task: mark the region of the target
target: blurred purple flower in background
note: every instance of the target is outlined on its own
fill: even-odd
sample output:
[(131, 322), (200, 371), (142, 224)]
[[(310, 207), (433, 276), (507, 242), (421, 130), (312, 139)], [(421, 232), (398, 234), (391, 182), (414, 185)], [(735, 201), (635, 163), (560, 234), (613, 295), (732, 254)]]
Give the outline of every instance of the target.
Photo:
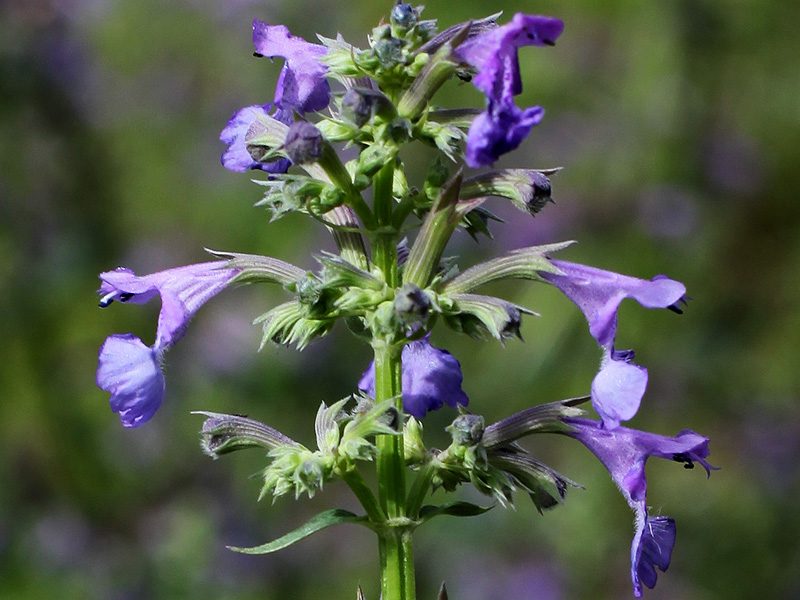
[(675, 523), (673, 519), (662, 516), (652, 517), (647, 513), (645, 463), (651, 455), (684, 463), (685, 468), (693, 468), (695, 462), (699, 463), (710, 477), (710, 471), (717, 469), (705, 461), (709, 454), (708, 439), (690, 430), (683, 430), (674, 438), (622, 427), (610, 431), (597, 421), (577, 418), (561, 419), (573, 429), (564, 433), (583, 443), (606, 467), (631, 508), (635, 511), (635, 531), (631, 551), (631, 573), (635, 597), (642, 597), (642, 583), (652, 589), (657, 579), (656, 566), (663, 572), (668, 568), (675, 539)]
[[(444, 403), (453, 408), (468, 404), (468, 398), (461, 386), (463, 378), (459, 361), (448, 352), (432, 346), (426, 338), (408, 343), (402, 350), (402, 386), (403, 410), (417, 418), (423, 418), (428, 411), (438, 410)], [(358, 388), (372, 397), (375, 393), (375, 365), (373, 361), (359, 382)]]
[(124, 427), (137, 427), (150, 419), (163, 401), (165, 384), (160, 364), (163, 353), (183, 337), (189, 322), (199, 308), (228, 285), (239, 271), (225, 268), (226, 261), (214, 261), (175, 268), (140, 277), (128, 269), (122, 268), (101, 274), (102, 285), (97, 293), (101, 294), (100, 307), (108, 307), (114, 300), (126, 303), (143, 304), (157, 296), (161, 297), (162, 306), (159, 316), (155, 344), (150, 348), (132, 334), (116, 334), (109, 336), (100, 348), (96, 382), (101, 389), (111, 392), (111, 408), (118, 413)]
[(456, 51), (461, 58), (479, 70), (472, 83), (487, 96), (487, 108), (473, 122), (468, 133), (466, 152), (466, 163), (473, 168), (493, 164), (500, 155), (516, 148), (528, 134), (531, 128), (541, 120), (544, 112), (538, 105), (521, 110), (515, 105), (513, 97), (520, 94), (522, 90), (517, 51), (519, 47), (531, 45), (542, 46), (552, 46), (563, 30), (563, 21), (555, 18), (517, 13), (510, 22), (485, 32), (462, 43)]
[(541, 277), (556, 287), (581, 309), (589, 324), (590, 332), (604, 351), (601, 367), (592, 385), (592, 404), (607, 428), (612, 429), (619, 426), (620, 421), (629, 420), (636, 414), (647, 385), (647, 370), (633, 363), (634, 354), (632, 350), (621, 351), (614, 349), (614, 343), (617, 326), (617, 311), (624, 298), (632, 298), (647, 308), (668, 308), (680, 314), (679, 302), (685, 303), (685, 285), (660, 274), (649, 281), (578, 264), (553, 259), (551, 263), (561, 270), (563, 274), (541, 273)]

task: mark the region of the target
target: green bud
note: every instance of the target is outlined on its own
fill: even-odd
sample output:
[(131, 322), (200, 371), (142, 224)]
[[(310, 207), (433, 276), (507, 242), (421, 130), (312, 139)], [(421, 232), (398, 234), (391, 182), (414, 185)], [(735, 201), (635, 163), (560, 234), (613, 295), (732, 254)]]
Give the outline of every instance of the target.
[(431, 308), (431, 300), (419, 287), (412, 283), (406, 283), (396, 293), (394, 301), (394, 308), (400, 322), (409, 327), (416, 325), (422, 325), (427, 321)]
[(474, 446), (480, 443), (483, 437), (485, 426), (485, 422), (482, 416), (470, 414), (463, 414), (456, 418), (451, 425), (445, 429), (451, 434), (454, 444), (462, 446)]
[(411, 415), (405, 424), (404, 433), (404, 455), (408, 464), (421, 464), (426, 458), (427, 453), (422, 439), (423, 429), (423, 424)]

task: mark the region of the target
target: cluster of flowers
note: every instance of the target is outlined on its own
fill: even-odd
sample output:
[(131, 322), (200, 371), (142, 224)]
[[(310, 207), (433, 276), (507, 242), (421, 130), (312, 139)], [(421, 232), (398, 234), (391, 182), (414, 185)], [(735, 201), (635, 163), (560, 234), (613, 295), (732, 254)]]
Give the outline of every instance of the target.
[[(126, 427), (139, 427), (153, 416), (165, 397), (165, 380), (160, 366), (164, 352), (183, 336), (191, 318), (202, 305), (233, 282), (278, 282), (297, 299), (262, 315), (266, 341), (302, 345), (328, 331), (337, 319), (356, 317), (368, 334), (392, 329), (402, 346), (402, 403), (404, 412), (418, 419), (446, 404), (454, 408), (467, 405), (460, 365), (450, 353), (429, 344), (432, 315), (441, 315), (447, 325), (474, 335), (478, 329), (499, 339), (518, 334), (523, 308), (499, 299), (470, 293), (479, 285), (505, 277), (532, 279), (553, 285), (581, 310), (603, 355), (591, 388), (591, 402), (601, 421), (586, 419), (571, 411), (557, 413), (561, 432), (580, 441), (605, 465), (637, 517), (631, 554), (634, 594), (656, 584), (656, 569), (667, 569), (675, 539), (675, 520), (648, 514), (644, 465), (651, 455), (691, 465), (698, 462), (710, 473), (708, 439), (689, 430), (670, 438), (621, 426), (636, 415), (648, 382), (648, 369), (634, 363), (634, 351), (615, 348), (618, 307), (628, 297), (647, 308), (666, 308), (679, 313), (686, 299), (684, 285), (663, 275), (644, 280), (548, 257), (567, 244), (523, 249), (457, 273), (443, 269), (440, 254), (457, 224), (481, 231), (480, 204), (489, 195), (507, 198), (533, 214), (550, 198), (549, 171), (499, 170), (464, 179), (458, 175), (446, 183), (434, 168), (426, 181), (430, 196), (408, 186), (400, 168), (395, 174), (393, 192), (404, 218), (413, 212), (423, 218), (423, 226), (410, 252), (400, 247), (401, 260), (407, 254), (402, 288), (387, 286), (388, 275), (373, 266), (357, 228), (375, 229), (371, 214), (359, 195), (386, 160), (400, 165), (396, 148), (410, 140), (422, 140), (473, 168), (491, 165), (503, 154), (517, 147), (544, 115), (541, 106), (520, 109), (513, 100), (522, 90), (517, 53), (520, 46), (553, 46), (564, 27), (556, 18), (517, 14), (505, 25), (496, 25), (496, 16), (458, 25), (436, 34), (435, 22), (419, 20), (420, 9), (399, 3), (392, 12), (391, 22), (374, 29), (369, 50), (361, 51), (338, 39), (315, 44), (290, 34), (285, 26), (254, 21), (253, 38), (256, 56), (285, 58), (272, 103), (244, 107), (233, 115), (220, 136), (226, 147), (221, 163), (232, 171), (262, 170), (270, 174), (264, 203), (278, 215), (290, 209), (310, 214), (331, 227), (342, 255), (318, 258), (324, 268), (317, 275), (276, 259), (240, 254), (219, 255), (216, 260), (141, 276), (122, 268), (101, 274), (101, 308), (116, 302), (141, 304), (159, 296), (162, 304), (154, 345), (148, 346), (133, 334), (110, 335), (100, 349), (96, 385), (111, 393), (111, 406)], [(442, 83), (454, 74), (470, 80), (487, 98), (483, 111), (444, 111), (430, 105), (430, 98)], [(527, 432), (507, 429), (521, 420), (512, 417), (484, 430), (463, 448), (482, 440), (483, 449), (508, 466), (516, 460), (509, 444)], [(330, 153), (330, 142), (358, 143), (360, 157), (344, 166)], [(366, 396), (375, 396), (374, 363), (357, 385)], [(276, 433), (268, 435), (270, 447), (296, 444)], [(332, 93), (329, 78), (345, 84), (343, 98)], [(331, 113), (312, 125), (306, 115), (329, 109)], [(289, 175), (292, 164), (303, 167), (308, 175)], [(434, 219), (442, 213), (446, 227)]]

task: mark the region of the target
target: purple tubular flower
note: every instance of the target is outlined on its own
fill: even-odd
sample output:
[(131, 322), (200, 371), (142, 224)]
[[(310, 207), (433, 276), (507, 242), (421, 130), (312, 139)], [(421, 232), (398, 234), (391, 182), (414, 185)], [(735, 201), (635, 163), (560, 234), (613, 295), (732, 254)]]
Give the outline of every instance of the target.
[[(447, 351), (432, 347), (427, 336), (420, 340), (408, 343), (402, 350), (402, 388), (403, 410), (417, 418), (423, 418), (428, 411), (438, 410), (444, 403), (453, 408), (468, 404), (468, 398), (461, 387), (463, 377), (458, 360)], [(375, 365), (373, 361), (359, 382), (358, 388), (372, 397), (375, 393)]]
[(286, 110), (294, 110), (301, 114), (323, 109), (328, 105), (330, 98), (330, 86), (326, 78), (327, 68), (318, 59), (327, 52), (324, 46), (310, 43), (302, 38), (291, 35), (287, 27), (283, 25), (270, 25), (258, 20), (253, 21), (253, 41), (257, 54), (272, 58), (279, 56), (286, 59), (278, 80), (274, 101), (277, 107)]
[(529, 133), (532, 126), (541, 121), (544, 110), (537, 106), (521, 110), (514, 104), (513, 98), (522, 91), (517, 48), (531, 45), (542, 46), (553, 45), (564, 29), (563, 21), (554, 18), (517, 13), (509, 23), (489, 30), (465, 41), (455, 50), (462, 59), (479, 70), (472, 83), (487, 96), (487, 109), (474, 120), (468, 132), (466, 158), (468, 165), (473, 168), (492, 164), (502, 154), (516, 148)]
[(649, 281), (564, 261), (552, 260), (552, 264), (560, 269), (563, 274), (540, 273), (541, 277), (556, 287), (581, 309), (589, 324), (590, 332), (604, 351), (601, 367), (592, 384), (592, 402), (595, 409), (602, 418), (605, 426), (612, 429), (618, 426), (620, 421), (631, 419), (636, 413), (647, 386), (647, 370), (633, 363), (634, 351), (620, 351), (613, 348), (617, 325), (617, 311), (624, 298), (633, 298), (646, 308), (668, 308), (680, 313), (679, 303), (685, 303), (685, 286), (660, 274)]
[(98, 293), (102, 295), (99, 306), (106, 307), (114, 301), (143, 304), (157, 296), (161, 296), (162, 306), (159, 317), (155, 343), (150, 348), (132, 334), (116, 334), (108, 337), (100, 349), (96, 377), (98, 387), (111, 393), (111, 408), (118, 413), (125, 427), (137, 427), (150, 419), (163, 401), (165, 384), (160, 368), (160, 362), (164, 352), (182, 337), (191, 318), (202, 305), (227, 286), (240, 270), (224, 268), (226, 261), (214, 261), (175, 268), (140, 277), (128, 269), (122, 268), (100, 274), (102, 283)]
[(630, 506), (636, 513), (636, 528), (631, 550), (631, 573), (635, 597), (642, 597), (642, 584), (653, 589), (657, 578), (656, 567), (663, 572), (668, 568), (676, 532), (674, 519), (662, 516), (653, 517), (647, 514), (645, 464), (650, 455), (683, 463), (686, 468), (693, 468), (695, 462), (700, 464), (710, 477), (710, 471), (717, 469), (705, 461), (709, 454), (708, 439), (690, 430), (683, 430), (674, 438), (622, 427), (610, 431), (597, 421), (578, 418), (563, 418), (564, 422), (573, 428), (565, 433), (581, 442), (602, 462)]
[[(262, 106), (258, 105), (249, 106), (236, 111), (229, 120), (226, 126), (220, 134), (220, 140), (227, 144), (227, 148), (220, 158), (224, 167), (234, 172), (245, 172), (251, 169), (259, 169), (271, 173), (285, 173), (291, 164), (287, 158), (279, 158), (271, 162), (264, 162), (256, 161), (248, 150), (246, 143), (246, 135), (259, 116), (268, 116), (273, 107), (271, 103)], [(292, 120), (290, 112), (278, 110), (272, 117), (286, 124), (290, 124)]]

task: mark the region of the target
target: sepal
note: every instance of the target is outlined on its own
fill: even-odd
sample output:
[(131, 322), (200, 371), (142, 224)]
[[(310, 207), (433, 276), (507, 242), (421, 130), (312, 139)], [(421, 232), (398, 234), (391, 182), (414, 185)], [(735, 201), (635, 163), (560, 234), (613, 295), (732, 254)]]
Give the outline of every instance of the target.
[(445, 279), (436, 289), (440, 294), (449, 295), (468, 293), (485, 284), (504, 279), (528, 279), (538, 281), (545, 281), (539, 273), (545, 272), (560, 274), (560, 269), (549, 260), (549, 254), (564, 249), (575, 242), (570, 241), (560, 243), (531, 247), (515, 250), (503, 256), (491, 259), (478, 264), (452, 277)]
[(447, 325), (457, 331), (479, 339), (483, 339), (485, 332), (500, 341), (514, 337), (522, 338), (520, 331), (523, 314), (536, 315), (536, 313), (520, 306), (495, 297), (470, 294), (450, 294), (449, 298), (454, 302), (452, 312), (444, 313), (444, 320)]
[(584, 410), (576, 406), (589, 400), (590, 396), (575, 398), (537, 405), (514, 414), (486, 427), (483, 438), (483, 443), (487, 450), (494, 450), (510, 446), (515, 441), (525, 436), (537, 433), (566, 433), (572, 428), (560, 419), (570, 417), (579, 417), (585, 414)]
[(546, 509), (552, 508), (563, 503), (568, 487), (584, 488), (551, 468), (525, 454), (517, 452), (502, 451), (488, 452), (489, 463), (498, 468), (511, 477), (516, 486), (528, 492), (530, 497), (540, 514)]
[(201, 447), (205, 453), (215, 459), (222, 455), (241, 449), (253, 447), (260, 447), (270, 450), (284, 446), (299, 446), (296, 442), (287, 436), (263, 423), (240, 415), (232, 415), (202, 411), (195, 411), (191, 414), (199, 414), (208, 417), (203, 424), (201, 431)]
[(463, 199), (485, 196), (496, 196), (510, 199), (517, 208), (532, 215), (538, 213), (549, 202), (553, 202), (551, 195), (552, 188), (548, 177), (561, 169), (556, 168), (545, 170), (511, 169), (487, 172), (465, 179), (463, 183), (461, 195)]
[(227, 260), (226, 267), (241, 270), (230, 283), (276, 283), (284, 287), (289, 287), (307, 275), (306, 271), (287, 262), (267, 256), (207, 250), (210, 254), (220, 259)]

